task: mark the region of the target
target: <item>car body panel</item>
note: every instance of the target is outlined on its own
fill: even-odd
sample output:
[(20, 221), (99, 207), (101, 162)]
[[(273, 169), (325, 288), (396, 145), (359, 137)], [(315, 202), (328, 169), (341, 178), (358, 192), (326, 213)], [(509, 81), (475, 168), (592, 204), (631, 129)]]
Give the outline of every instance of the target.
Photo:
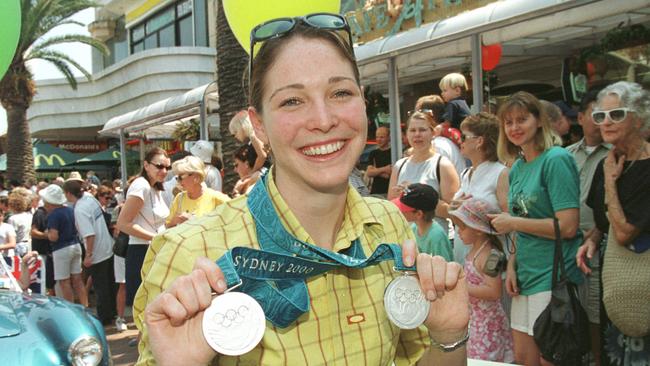
[(78, 337), (87, 336), (95, 338), (101, 343), (103, 356), (101, 365), (111, 365), (110, 353), (102, 325), (87, 309), (80, 305), (70, 303), (60, 298), (34, 295), (7, 290), (0, 290), (0, 347), (3, 351), (3, 365), (68, 365), (68, 348)]

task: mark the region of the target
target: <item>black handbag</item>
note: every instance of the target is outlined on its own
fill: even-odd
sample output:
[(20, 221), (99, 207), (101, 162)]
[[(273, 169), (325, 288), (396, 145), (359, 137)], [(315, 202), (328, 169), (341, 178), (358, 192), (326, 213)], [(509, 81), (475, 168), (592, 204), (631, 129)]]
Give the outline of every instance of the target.
[(543, 358), (557, 366), (579, 365), (583, 356), (589, 351), (589, 336), (587, 315), (578, 298), (577, 286), (567, 278), (562, 249), (562, 242), (557, 218), (554, 218), (555, 242), (555, 248), (552, 277), (552, 292), (551, 301), (536, 320), (533, 328), (534, 334), (533, 336)]
[(120, 232), (114, 242), (113, 249), (113, 253), (117, 256), (125, 258), (127, 254), (129, 242), (129, 235), (122, 232)]

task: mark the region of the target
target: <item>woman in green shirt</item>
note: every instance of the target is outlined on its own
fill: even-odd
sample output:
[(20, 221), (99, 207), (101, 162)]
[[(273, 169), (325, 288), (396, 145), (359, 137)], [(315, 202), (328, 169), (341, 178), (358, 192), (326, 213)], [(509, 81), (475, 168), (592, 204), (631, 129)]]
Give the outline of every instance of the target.
[(581, 234), (578, 229), (579, 217), (579, 178), (576, 164), (571, 154), (557, 145), (561, 141), (552, 131), (547, 117), (538, 99), (526, 92), (517, 92), (499, 109), (500, 130), (497, 150), (501, 161), (512, 163), (509, 179), (509, 213), (492, 215), (492, 224), (499, 233), (516, 232), (516, 253), (509, 258), (505, 289), (513, 298), (511, 316), (516, 363), (530, 365), (547, 364), (540, 356), (540, 352), (533, 338), (533, 326), (537, 318), (550, 301), (555, 232), (552, 217), (558, 217), (562, 239), (565, 264), (570, 279), (578, 284), (583, 280), (573, 259), (581, 240)]

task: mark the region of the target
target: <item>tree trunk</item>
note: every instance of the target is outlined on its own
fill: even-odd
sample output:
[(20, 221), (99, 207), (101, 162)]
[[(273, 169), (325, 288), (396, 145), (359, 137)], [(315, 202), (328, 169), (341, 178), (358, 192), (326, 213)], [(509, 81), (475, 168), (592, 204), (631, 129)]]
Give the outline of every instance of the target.
[(233, 154), (240, 144), (229, 131), (229, 122), (237, 112), (247, 107), (247, 92), (244, 88), (243, 76), (248, 64), (248, 55), (236, 40), (228, 24), (223, 7), (222, 0), (218, 0), (217, 13), (217, 79), (219, 95), (219, 104), (220, 130), (225, 173), (223, 191), (227, 193), (232, 191), (238, 177), (232, 168)]
[(25, 105), (12, 105), (10, 106), (5, 106), (7, 117), (7, 176), (9, 180), (16, 180), (22, 184), (26, 183), (35, 184), (35, 177), (33, 150), (29, 127), (26, 117), (27, 109)]
[(7, 114), (7, 178), (22, 183), (36, 184), (33, 152), (30, 131), (26, 116), (27, 110), (31, 104), (34, 94), (34, 84), (32, 76), (23, 61), (20, 59), (14, 62), (0, 81), (0, 100)]

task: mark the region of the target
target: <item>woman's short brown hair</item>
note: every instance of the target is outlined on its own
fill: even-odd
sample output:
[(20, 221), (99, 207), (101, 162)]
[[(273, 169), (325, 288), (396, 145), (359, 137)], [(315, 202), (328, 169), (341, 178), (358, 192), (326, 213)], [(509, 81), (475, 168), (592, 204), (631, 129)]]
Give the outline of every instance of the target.
[(485, 112), (481, 112), (477, 114), (469, 116), (463, 120), (460, 126), (461, 130), (466, 129), (475, 135), (483, 138), (482, 152), (487, 160), (492, 161), (498, 161), (497, 146), (499, 135), (499, 121), (496, 115)]
[(308, 26), (298, 23), (291, 32), (283, 36), (267, 40), (262, 45), (256, 55), (251, 55), (248, 57), (254, 57), (253, 62), (253, 68), (249, 82), (249, 104), (255, 108), (259, 114), (262, 112), (262, 99), (265, 88), (265, 76), (274, 64), (279, 54), (287, 43), (292, 39), (298, 37), (302, 37), (308, 39), (321, 39), (333, 45), (338, 52), (340, 56), (344, 57), (350, 64), (353, 70), (355, 80), (360, 86), (360, 78), (359, 71), (357, 67), (353, 49), (343, 31), (335, 31), (316, 28)]
[(421, 111), (418, 110), (411, 114), (408, 119), (406, 125), (407, 131), (410, 125), (410, 124), (413, 119), (417, 119), (426, 121), (432, 131), (434, 129), (436, 125), (433, 117), (430, 113)]

